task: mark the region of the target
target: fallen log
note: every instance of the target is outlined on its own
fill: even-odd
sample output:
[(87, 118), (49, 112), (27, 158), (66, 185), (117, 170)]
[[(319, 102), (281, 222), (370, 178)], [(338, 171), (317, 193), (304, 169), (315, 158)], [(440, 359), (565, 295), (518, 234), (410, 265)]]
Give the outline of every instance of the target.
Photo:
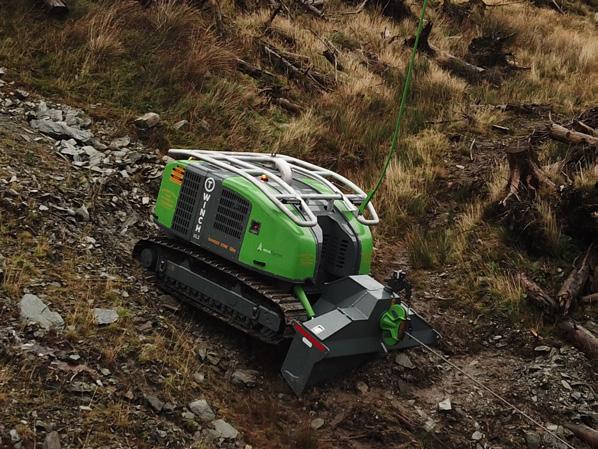
[(255, 79), (264, 81), (268, 82), (272, 84), (279, 84), (276, 76), (272, 73), (257, 67), (250, 63), (242, 59), (238, 58), (236, 59), (237, 65), (237, 69), (241, 72), (250, 76)]
[(569, 430), (576, 436), (581, 440), (588, 444), (592, 449), (598, 449), (598, 431), (595, 430), (585, 425), (581, 424), (578, 425), (574, 424), (565, 424), (562, 426)]
[(279, 50), (276, 50), (268, 45), (263, 45), (262, 49), (269, 61), (274, 62), (285, 71), (288, 77), (293, 78), (308, 84), (320, 91), (325, 91), (329, 90), (333, 81), (329, 80), (326, 76), (314, 70), (309, 67), (305, 68), (301, 67), (304, 63), (293, 60), (294, 59), (304, 58), (305, 62), (309, 62), (309, 58), (298, 55), (291, 55), (287, 53), (286, 54)]
[(278, 97), (279, 98), (274, 98), (272, 99), (272, 103), (277, 105), (282, 108), (295, 115), (299, 115), (302, 111), (302, 108), (298, 105), (294, 103), (293, 103), (287, 99)]
[[(486, 71), (484, 68), (471, 64), (460, 58), (439, 49), (429, 42), (429, 36), (434, 22), (428, 22), (421, 33), (419, 43), (419, 49), (440, 66), (450, 72), (471, 82), (478, 82)], [(412, 47), (415, 40), (415, 36), (405, 40), (405, 46)]]
[(547, 311), (550, 313), (554, 312), (558, 310), (558, 306), (555, 300), (551, 297), (539, 286), (533, 281), (529, 279), (521, 272), (518, 277), (520, 282), (526, 293), (528, 298), (538, 306), (542, 309)]
[(559, 324), (559, 328), (564, 334), (567, 339), (575, 346), (587, 355), (590, 360), (594, 362), (598, 362), (598, 338), (591, 332), (582, 326), (573, 322), (572, 320), (565, 320)]
[(598, 137), (597, 137), (576, 131), (574, 131), (557, 124), (553, 123), (546, 126), (551, 137), (555, 139), (566, 143), (577, 144), (585, 144), (594, 146), (598, 146)]
[(573, 269), (562, 285), (557, 295), (557, 299), (564, 316), (568, 314), (574, 300), (579, 296), (589, 277), (595, 255), (594, 244), (591, 244), (588, 248), (581, 262), (580, 266)]

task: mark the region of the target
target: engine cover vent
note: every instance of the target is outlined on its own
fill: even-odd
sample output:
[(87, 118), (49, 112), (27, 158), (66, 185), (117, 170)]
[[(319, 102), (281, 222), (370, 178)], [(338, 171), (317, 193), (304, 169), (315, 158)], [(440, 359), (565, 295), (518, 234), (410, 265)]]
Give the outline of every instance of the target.
[(193, 214), (195, 203), (200, 196), (200, 192), (202, 188), (203, 176), (190, 170), (186, 170), (178, 199), (176, 211), (173, 218), (172, 227), (173, 230), (182, 234), (187, 234)]
[(239, 195), (227, 189), (223, 189), (217, 211), (213, 227), (218, 230), (228, 235), (237, 239), (241, 239), (245, 227), (246, 219), (250, 209), (250, 205), (248, 201), (243, 198)]
[(335, 220), (328, 216), (318, 216), (318, 222), (322, 230), (322, 243), (319, 267), (319, 271), (324, 273), (324, 280), (329, 279), (331, 275), (334, 278), (356, 274), (357, 273), (360, 254), (359, 245), (352, 240), (352, 236), (345, 231)]

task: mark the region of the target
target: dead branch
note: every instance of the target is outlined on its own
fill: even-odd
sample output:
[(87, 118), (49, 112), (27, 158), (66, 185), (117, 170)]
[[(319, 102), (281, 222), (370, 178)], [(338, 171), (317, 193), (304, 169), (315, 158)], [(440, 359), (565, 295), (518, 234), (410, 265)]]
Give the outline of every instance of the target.
[(588, 248), (583, 258), (579, 267), (574, 268), (561, 287), (557, 295), (557, 299), (564, 316), (567, 315), (574, 300), (579, 296), (589, 277), (592, 264), (595, 257), (595, 253), (594, 244), (591, 244)]
[(261, 78), (268, 77), (275, 78), (275, 75), (269, 72), (263, 70), (255, 66), (244, 60), (237, 58), (236, 60), (237, 64), (237, 68), (239, 71), (248, 75), (255, 79), (259, 79)]
[(594, 362), (598, 362), (598, 338), (591, 332), (582, 326), (573, 322), (572, 320), (565, 320), (558, 325), (560, 329), (571, 343), (583, 352)]
[(580, 114), (577, 120), (582, 122), (586, 125), (592, 128), (598, 128), (598, 105), (585, 111)]
[(267, 21), (265, 22), (264, 27), (265, 29), (269, 29), (273, 21), (280, 12), (282, 9), (282, 4), (278, 2), (276, 8), (274, 8)]
[(570, 130), (560, 125), (553, 123), (547, 125), (548, 131), (551, 137), (557, 140), (573, 144), (585, 144), (593, 146), (598, 146), (598, 137), (594, 137), (594, 136), (575, 131)]
[(324, 50), (322, 54), (330, 63), (334, 66), (335, 70), (344, 71), (344, 67), (340, 63), (337, 56), (336, 52), (335, 52), (329, 48), (325, 50)]
[(315, 6), (315, 5), (319, 3), (316, 3), (309, 0), (296, 0), (304, 9), (313, 15), (321, 19), (326, 20), (327, 20), (327, 18), (322, 11)]
[(363, 0), (363, 1), (356, 9), (352, 11), (344, 12), (340, 13), (340, 15), (355, 15), (361, 13), (364, 9), (368, 2), (368, 0)]
[(282, 108), (295, 115), (297, 115), (301, 114), (302, 110), (301, 106), (297, 105), (298, 104), (293, 103), (287, 99), (283, 98), (272, 98), (272, 103), (277, 105)]
[(595, 430), (583, 424), (575, 425), (577, 424), (566, 424), (562, 425), (572, 432), (576, 436), (581, 440), (585, 442), (593, 449), (598, 449), (598, 431)]
[(580, 120), (575, 120), (575, 125), (581, 128), (588, 134), (595, 137), (598, 137), (598, 131), (584, 123), (584, 122)]
[(552, 3), (555, 7), (557, 11), (561, 14), (565, 14), (563, 10), (560, 5), (555, 1), (557, 0), (551, 0)]
[(42, 0), (45, 6), (48, 10), (50, 12), (53, 14), (64, 14), (68, 12), (68, 8), (64, 0)]
[(303, 59), (307, 62), (309, 62), (309, 58), (299, 55), (293, 55), (288, 53), (283, 56), (283, 52), (274, 49), (265, 43), (262, 48), (269, 60), (272, 60), (285, 70), (288, 76), (302, 81), (321, 91), (329, 90), (331, 82), (325, 75), (313, 70), (309, 66), (305, 69), (300, 68), (297, 62), (291, 60), (291, 57), (298, 59)]
[(598, 303), (598, 293), (594, 293), (581, 297), (581, 302), (585, 304), (589, 304)]
[(533, 281), (529, 279), (521, 272), (518, 277), (520, 282), (526, 293), (528, 298), (534, 302), (538, 306), (542, 309), (547, 311), (551, 313), (558, 310), (558, 306), (555, 300), (551, 297), (539, 286)]
[(510, 130), (510, 128), (503, 126), (495, 124), (492, 124), (491, 126), (492, 128), (502, 132), (504, 133), (508, 133)]
[[(428, 22), (422, 31), (419, 43), (419, 49), (431, 59), (435, 61), (438, 65), (454, 74), (463, 78), (471, 82), (475, 82), (479, 81), (485, 72), (484, 68), (471, 64), (462, 59), (441, 50), (436, 47), (429, 42), (429, 36), (434, 22)], [(411, 37), (405, 41), (405, 45), (412, 47), (416, 37)]]

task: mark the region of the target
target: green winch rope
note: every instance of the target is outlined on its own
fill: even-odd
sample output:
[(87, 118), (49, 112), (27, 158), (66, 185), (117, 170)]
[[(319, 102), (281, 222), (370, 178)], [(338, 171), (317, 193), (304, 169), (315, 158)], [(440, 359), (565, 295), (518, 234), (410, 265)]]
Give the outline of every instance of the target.
[(404, 114), (409, 93), (413, 74), (413, 68), (419, 42), (420, 35), (423, 29), (424, 19), (428, 0), (423, 0), (423, 4), (415, 37), (414, 43), (410, 57), (407, 73), (403, 86), (403, 90), (399, 110), (393, 135), (390, 150), (386, 158), (381, 174), (374, 188), (369, 191), (365, 199), (359, 207), (359, 212), (361, 215), (383, 182), (388, 168), (396, 152), (401, 129), (401, 125)]

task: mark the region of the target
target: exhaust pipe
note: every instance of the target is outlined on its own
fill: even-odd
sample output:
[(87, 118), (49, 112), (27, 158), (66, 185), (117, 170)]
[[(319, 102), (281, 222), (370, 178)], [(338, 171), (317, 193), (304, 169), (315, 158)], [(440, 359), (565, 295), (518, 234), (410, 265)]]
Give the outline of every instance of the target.
[(427, 344), (433, 344), (439, 336), (424, 320), (405, 304), (397, 303), (398, 297), (393, 288), (381, 284), (368, 275), (357, 275), (343, 278), (326, 285), (320, 297), (314, 305), (315, 317), (302, 323), (295, 322), (294, 327), (296, 332), (281, 370), (283, 376), (294, 392), (299, 396), (308, 387), (339, 376), (359, 366), (377, 355), (388, 352), (392, 348), (403, 349), (419, 345), (405, 333), (407, 332)]

